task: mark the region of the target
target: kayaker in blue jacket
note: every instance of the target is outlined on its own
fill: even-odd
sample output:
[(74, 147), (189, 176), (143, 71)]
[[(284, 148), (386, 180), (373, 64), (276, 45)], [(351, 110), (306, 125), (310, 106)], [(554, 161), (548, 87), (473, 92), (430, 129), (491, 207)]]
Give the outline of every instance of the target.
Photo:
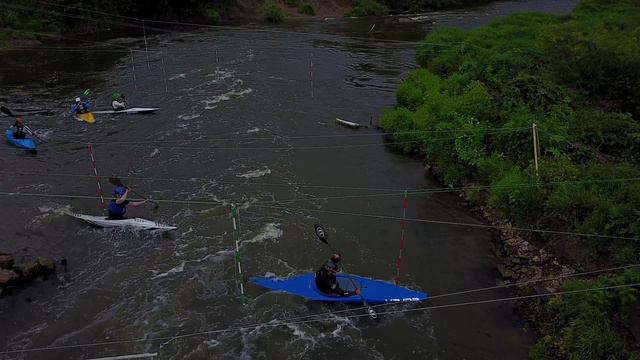
[(355, 291), (349, 291), (340, 288), (335, 275), (341, 270), (340, 269), (339, 263), (341, 259), (341, 254), (335, 252), (330, 259), (316, 272), (315, 281), (317, 288), (324, 293), (329, 294), (336, 294), (342, 296), (360, 295), (360, 289), (356, 289)]
[(82, 101), (80, 97), (77, 97), (74, 104), (72, 105), (71, 112), (75, 114), (82, 114), (88, 112), (88, 111), (90, 104), (86, 101)]
[(24, 119), (22, 116), (18, 116), (15, 118), (15, 122), (11, 127), (13, 130), (13, 138), (16, 139), (25, 139), (26, 135), (24, 131)]
[(114, 191), (115, 199), (111, 199), (108, 207), (109, 219), (114, 220), (118, 220), (123, 219), (126, 212), (127, 205), (138, 206), (147, 202), (147, 200), (132, 202), (126, 199), (131, 189), (122, 187), (117, 187)]

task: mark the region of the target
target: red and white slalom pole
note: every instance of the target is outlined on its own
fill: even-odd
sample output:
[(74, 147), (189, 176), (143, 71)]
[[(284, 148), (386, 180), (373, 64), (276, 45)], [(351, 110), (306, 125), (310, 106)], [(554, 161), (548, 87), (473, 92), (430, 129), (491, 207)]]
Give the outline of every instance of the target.
[(408, 205), (408, 198), (407, 191), (405, 191), (403, 201), (403, 214), (401, 222), (401, 233), (399, 247), (399, 253), (396, 262), (396, 273), (395, 284), (399, 286), (400, 279), (400, 275), (401, 261), (404, 248), (405, 236), (405, 232), (407, 221), (405, 220), (406, 216), (406, 213)]
[(96, 178), (98, 190), (98, 195), (100, 196), (103, 213), (104, 212), (106, 211), (106, 206), (103, 195), (100, 178), (97, 171), (96, 163), (93, 152), (93, 148), (91, 144), (88, 144), (88, 149), (90, 156), (94, 173)]

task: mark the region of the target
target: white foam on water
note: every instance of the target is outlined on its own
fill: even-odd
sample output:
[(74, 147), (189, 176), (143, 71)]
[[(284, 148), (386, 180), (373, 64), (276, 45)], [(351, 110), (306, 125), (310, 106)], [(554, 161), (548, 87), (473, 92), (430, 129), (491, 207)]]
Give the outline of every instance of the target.
[(211, 339), (213, 340), (207, 340), (203, 341), (203, 344), (207, 346), (209, 348), (217, 347), (219, 345), (223, 343), (217, 340), (215, 340)]
[(194, 232), (194, 231), (193, 227), (188, 227), (190, 228), (186, 231), (181, 233), (181, 236), (184, 236), (190, 233)]
[(26, 227), (30, 227), (40, 223), (44, 220), (50, 217), (58, 217), (62, 216), (66, 213), (71, 212), (71, 204), (64, 205), (51, 203), (38, 206), (38, 210), (42, 213), (39, 215), (35, 216), (27, 223)]
[(280, 224), (278, 223), (266, 223), (257, 235), (252, 238), (248, 240), (244, 240), (240, 243), (243, 247), (245, 244), (260, 243), (269, 240), (275, 241), (283, 235), (283, 231), (279, 228)]
[(217, 252), (214, 254), (208, 254), (204, 257), (200, 259), (196, 260), (197, 262), (210, 261), (218, 263), (220, 263), (229, 258), (233, 256), (235, 252), (236, 251), (231, 249), (229, 250), (221, 250)]
[(44, 130), (41, 129), (33, 131), (37, 134), (35, 135), (37, 135), (44, 140), (47, 141), (51, 139), (54, 133), (54, 131), (52, 130)]
[[(165, 277), (178, 273), (180, 273), (184, 271), (185, 263), (187, 262), (183, 261), (182, 261), (180, 265), (175, 267), (171, 269), (166, 272), (156, 275), (152, 278), (155, 279)], [(158, 271), (152, 270), (152, 271), (155, 275)]]
[(205, 110), (215, 109), (217, 107), (216, 103), (217, 104), (223, 101), (228, 101), (234, 98), (241, 98), (248, 94), (252, 93), (253, 90), (250, 88), (245, 88), (247, 89), (232, 90), (226, 93), (219, 95), (213, 97), (213, 98), (206, 100), (201, 101), (205, 104)]
[[(304, 341), (304, 351), (305, 353), (315, 347), (317, 341), (315, 337), (311, 335), (307, 335), (302, 327), (294, 324), (289, 323), (285, 326), (291, 330), (292, 330), (292, 334), (295, 338), (288, 341), (289, 345), (294, 342), (299, 341)], [(321, 333), (320, 338), (323, 337)]]
[(169, 78), (168, 80), (171, 81), (178, 79), (186, 78), (186, 74), (184, 73), (179, 73), (181, 74), (177, 74)]
[(253, 128), (248, 130), (244, 133), (253, 133), (261, 131), (261, 129), (256, 127)]
[(193, 119), (198, 118), (202, 115), (198, 114), (180, 114), (182, 115), (178, 115), (177, 118), (183, 120), (189, 120)]
[(267, 77), (270, 79), (283, 81), (288, 82), (294, 82), (297, 80), (282, 78), (283, 77), (272, 76)]
[(244, 174), (236, 175), (236, 177), (245, 178), (249, 179), (250, 178), (256, 178), (261, 177), (267, 175), (271, 173), (271, 171), (267, 166), (266, 168), (253, 170), (245, 173)]

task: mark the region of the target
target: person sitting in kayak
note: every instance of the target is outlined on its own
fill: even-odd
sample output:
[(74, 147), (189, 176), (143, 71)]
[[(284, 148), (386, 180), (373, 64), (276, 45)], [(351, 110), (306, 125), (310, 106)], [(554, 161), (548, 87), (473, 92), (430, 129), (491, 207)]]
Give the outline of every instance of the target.
[(111, 199), (109, 203), (108, 210), (109, 216), (107, 217), (111, 220), (118, 220), (123, 219), (126, 212), (127, 205), (138, 206), (146, 202), (148, 200), (139, 201), (135, 202), (131, 202), (126, 198), (131, 190), (130, 188), (118, 187), (114, 191), (115, 199)]
[(88, 112), (89, 107), (89, 103), (86, 101), (83, 102), (80, 97), (75, 98), (75, 102), (72, 106), (71, 112), (77, 114), (82, 114)]
[(15, 123), (10, 127), (13, 128), (13, 138), (16, 139), (25, 139), (26, 135), (24, 131), (24, 118), (21, 116), (17, 116), (15, 119)]
[(336, 294), (342, 296), (360, 295), (360, 289), (356, 289), (355, 291), (349, 291), (340, 288), (335, 274), (340, 271), (339, 263), (341, 259), (341, 254), (335, 252), (332, 257), (316, 272), (315, 281), (317, 288), (322, 292), (328, 294)]
[(126, 108), (126, 104), (125, 95), (118, 92), (113, 92), (112, 95), (112, 101), (111, 105), (113, 110), (116, 111), (124, 110)]

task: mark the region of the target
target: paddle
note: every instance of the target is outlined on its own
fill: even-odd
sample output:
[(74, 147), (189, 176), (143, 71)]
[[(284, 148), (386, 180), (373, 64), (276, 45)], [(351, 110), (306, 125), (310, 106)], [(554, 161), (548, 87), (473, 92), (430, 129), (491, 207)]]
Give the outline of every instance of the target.
[[(36, 134), (31, 128), (26, 125), (23, 125), (24, 129), (32, 136), (36, 138), (41, 142), (46, 142), (46, 141)], [(0, 106), (0, 111), (6, 114), (11, 117), (18, 117), (12, 113), (12, 111), (4, 106)]]
[[(112, 176), (113, 177), (109, 177), (108, 182), (118, 187), (123, 187), (127, 188), (127, 186), (123, 184), (121, 180), (119, 178)], [(155, 201), (150, 199), (149, 198), (144, 196), (139, 193), (132, 190), (133, 193), (141, 198), (153, 203), (154, 205), (154, 210), (158, 210), (159, 206), (158, 202)]]
[[(314, 227), (315, 233), (319, 240), (327, 245), (335, 255), (336, 252), (331, 245), (328, 240), (328, 236), (324, 230), (323, 226), (320, 224), (315, 224)], [(374, 309), (370, 307), (363, 295), (360, 293), (359, 295), (365, 307), (366, 307), (370, 317), (373, 319), (377, 319), (377, 314)], [(344, 265), (340, 261), (340, 265), (342, 270), (350, 281), (353, 287), (357, 288), (355, 281), (352, 278), (346, 271)]]

